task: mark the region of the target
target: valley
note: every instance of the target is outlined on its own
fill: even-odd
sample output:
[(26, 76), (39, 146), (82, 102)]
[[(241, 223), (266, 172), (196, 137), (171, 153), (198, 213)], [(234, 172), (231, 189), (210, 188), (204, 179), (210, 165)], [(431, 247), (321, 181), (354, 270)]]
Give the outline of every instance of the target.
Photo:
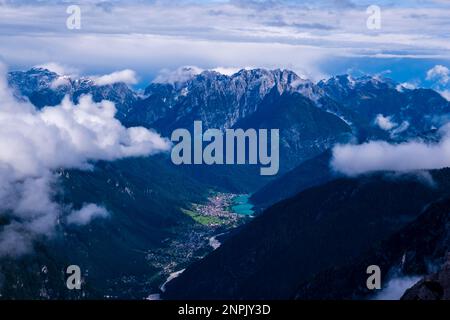
[[(164, 292), (167, 284), (178, 276), (190, 265), (194, 262), (204, 258), (207, 254), (221, 246), (219, 238), (250, 221), (253, 213), (252, 206), (249, 202), (249, 196), (229, 193), (213, 192), (208, 198), (206, 203), (202, 204), (192, 204), (190, 209), (182, 209), (183, 212), (197, 223), (188, 230), (181, 228), (176, 231), (180, 236), (175, 239), (164, 239), (164, 247), (157, 250), (150, 251), (146, 253), (146, 258), (149, 264), (156, 269), (160, 270), (149, 283), (150, 287), (154, 290)], [(159, 293), (152, 293), (146, 298), (152, 300), (159, 299)]]
[[(271, 206), (243, 227), (216, 250), (197, 263), (190, 266), (178, 277), (167, 284), (163, 299), (175, 300), (192, 299), (198, 300), (223, 299), (239, 300), (266, 299), (291, 299), (298, 294), (300, 286), (304, 287), (303, 298), (321, 299), (327, 296), (327, 292), (342, 292), (363, 286), (365, 279), (344, 288), (339, 285), (343, 280), (351, 278), (344, 274), (335, 274), (333, 271), (340, 266), (350, 265), (373, 246), (395, 234), (418, 218), (424, 207), (436, 199), (450, 196), (448, 192), (450, 169), (444, 169), (430, 172), (436, 187), (431, 188), (420, 180), (420, 176), (408, 175), (396, 179), (382, 174), (376, 174), (353, 178), (340, 178), (316, 187), (305, 190), (293, 197)], [(311, 279), (320, 271), (328, 271), (323, 279), (311, 291)], [(350, 274), (364, 277), (368, 261), (364, 259), (364, 263)], [(332, 281), (328, 277), (332, 277), (335, 287), (324, 285), (324, 281)], [(410, 242), (413, 237), (408, 237), (403, 241)], [(386, 274), (389, 269), (382, 269)], [(367, 287), (364, 292), (367, 296)]]

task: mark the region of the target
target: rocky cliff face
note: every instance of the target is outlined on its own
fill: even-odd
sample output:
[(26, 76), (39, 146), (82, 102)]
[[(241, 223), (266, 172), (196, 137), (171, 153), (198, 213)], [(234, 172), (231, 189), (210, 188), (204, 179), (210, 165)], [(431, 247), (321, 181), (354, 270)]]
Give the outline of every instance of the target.
[(191, 125), (192, 119), (202, 120), (206, 128), (231, 128), (241, 119), (248, 117), (257, 110), (259, 105), (269, 93), (275, 90), (280, 95), (286, 92), (298, 92), (307, 97), (313, 99), (319, 94), (320, 89), (310, 81), (301, 78), (292, 71), (282, 70), (273, 70), (255, 69), (253, 70), (242, 70), (232, 76), (228, 76), (212, 71), (205, 71), (185, 81), (172, 83), (153, 83), (144, 91), (148, 97), (145, 103), (141, 104), (140, 109), (136, 108), (130, 117), (136, 121), (147, 113), (153, 113), (152, 103), (156, 101), (163, 114), (158, 117), (152, 116), (148, 118), (164, 118), (157, 125), (168, 130)]
[(450, 300), (450, 255), (449, 255), (446, 262), (443, 266), (440, 271), (424, 277), (424, 278), (412, 287), (405, 292), (401, 299), (404, 300)]
[[(441, 126), (443, 122), (443, 118), (450, 108), (450, 103), (438, 93), (429, 89), (409, 89), (402, 86), (389, 79), (365, 76), (358, 78), (354, 78), (348, 75), (334, 76), (327, 80), (320, 81), (317, 85), (325, 93), (319, 101), (323, 107), (345, 118), (358, 132), (361, 139), (382, 138), (388, 140), (402, 140), (410, 138), (415, 138), (419, 135)], [(381, 128), (375, 124), (375, 120), (378, 115), (382, 115), (390, 120), (392, 128)]]
[[(387, 288), (388, 283), (393, 279), (401, 279), (407, 277), (416, 277), (430, 274), (405, 294), (404, 299), (425, 299), (443, 297), (446, 291), (445, 287), (448, 283), (448, 265), (440, 272), (436, 274), (436, 270), (447, 261), (446, 257), (450, 251), (450, 197), (436, 197), (442, 199), (425, 207), (423, 213), (403, 228), (379, 243), (375, 243), (364, 253), (348, 262), (345, 266), (335, 266), (319, 272), (312, 278), (300, 285), (296, 295), (296, 299), (371, 299), (377, 296), (378, 292), (369, 291), (365, 285), (367, 277), (366, 270), (367, 266), (375, 264), (381, 268), (382, 274), (383, 288)], [(447, 184), (449, 169), (444, 169), (433, 173), (436, 180), (440, 180), (439, 184)]]
[(60, 103), (63, 98), (67, 95), (77, 102), (81, 95), (90, 94), (96, 103), (102, 100), (108, 100), (116, 103), (117, 113), (117, 118), (123, 120), (131, 110), (130, 108), (137, 102), (137, 94), (124, 83), (116, 83), (105, 85), (97, 85), (94, 80), (86, 77), (77, 78), (61, 75), (43, 68), (33, 68), (27, 71), (18, 71), (10, 72), (8, 76), (9, 83), (16, 93), (16, 96), (28, 98), (38, 109), (47, 106), (54, 106)]

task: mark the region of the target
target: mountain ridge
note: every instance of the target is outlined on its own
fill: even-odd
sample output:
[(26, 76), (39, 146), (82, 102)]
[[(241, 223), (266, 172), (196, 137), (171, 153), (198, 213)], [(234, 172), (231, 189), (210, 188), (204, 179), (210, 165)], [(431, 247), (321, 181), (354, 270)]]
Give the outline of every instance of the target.
[(434, 188), (426, 184), (415, 175), (407, 175), (402, 178), (383, 174), (369, 175), (357, 178), (340, 178), (319, 186), (308, 189), (291, 198), (277, 203), (267, 209), (230, 238), (218, 249), (200, 261), (191, 265), (185, 272), (166, 286), (165, 299), (288, 299), (294, 297), (299, 285), (312, 277), (316, 273), (333, 266), (345, 265), (368, 249), (372, 245), (387, 238), (418, 217), (426, 205), (448, 194), (450, 169), (431, 171), (438, 187)]

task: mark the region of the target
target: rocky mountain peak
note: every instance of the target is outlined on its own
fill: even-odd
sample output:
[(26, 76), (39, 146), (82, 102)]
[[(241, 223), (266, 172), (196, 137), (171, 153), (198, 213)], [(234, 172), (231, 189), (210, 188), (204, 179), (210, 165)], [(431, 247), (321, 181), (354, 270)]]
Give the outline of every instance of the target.
[(66, 95), (69, 95), (76, 103), (81, 95), (90, 94), (96, 102), (103, 100), (109, 100), (115, 103), (119, 112), (118, 116), (123, 118), (137, 98), (137, 94), (124, 83), (116, 83), (98, 86), (94, 79), (90, 77), (83, 77), (77, 78), (67, 75), (61, 75), (42, 67), (34, 67), (27, 71), (13, 71), (8, 74), (8, 81), (17, 96), (28, 98), (36, 107), (41, 108), (45, 106), (53, 106), (59, 104)]

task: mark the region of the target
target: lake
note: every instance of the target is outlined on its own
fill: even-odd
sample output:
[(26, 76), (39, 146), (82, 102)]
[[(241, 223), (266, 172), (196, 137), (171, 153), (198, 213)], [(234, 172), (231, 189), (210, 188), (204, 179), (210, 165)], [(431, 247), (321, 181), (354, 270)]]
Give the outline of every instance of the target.
[(254, 214), (253, 206), (249, 201), (250, 195), (239, 195), (234, 198), (233, 201), (232, 211), (240, 215), (247, 215), (249, 216)]

